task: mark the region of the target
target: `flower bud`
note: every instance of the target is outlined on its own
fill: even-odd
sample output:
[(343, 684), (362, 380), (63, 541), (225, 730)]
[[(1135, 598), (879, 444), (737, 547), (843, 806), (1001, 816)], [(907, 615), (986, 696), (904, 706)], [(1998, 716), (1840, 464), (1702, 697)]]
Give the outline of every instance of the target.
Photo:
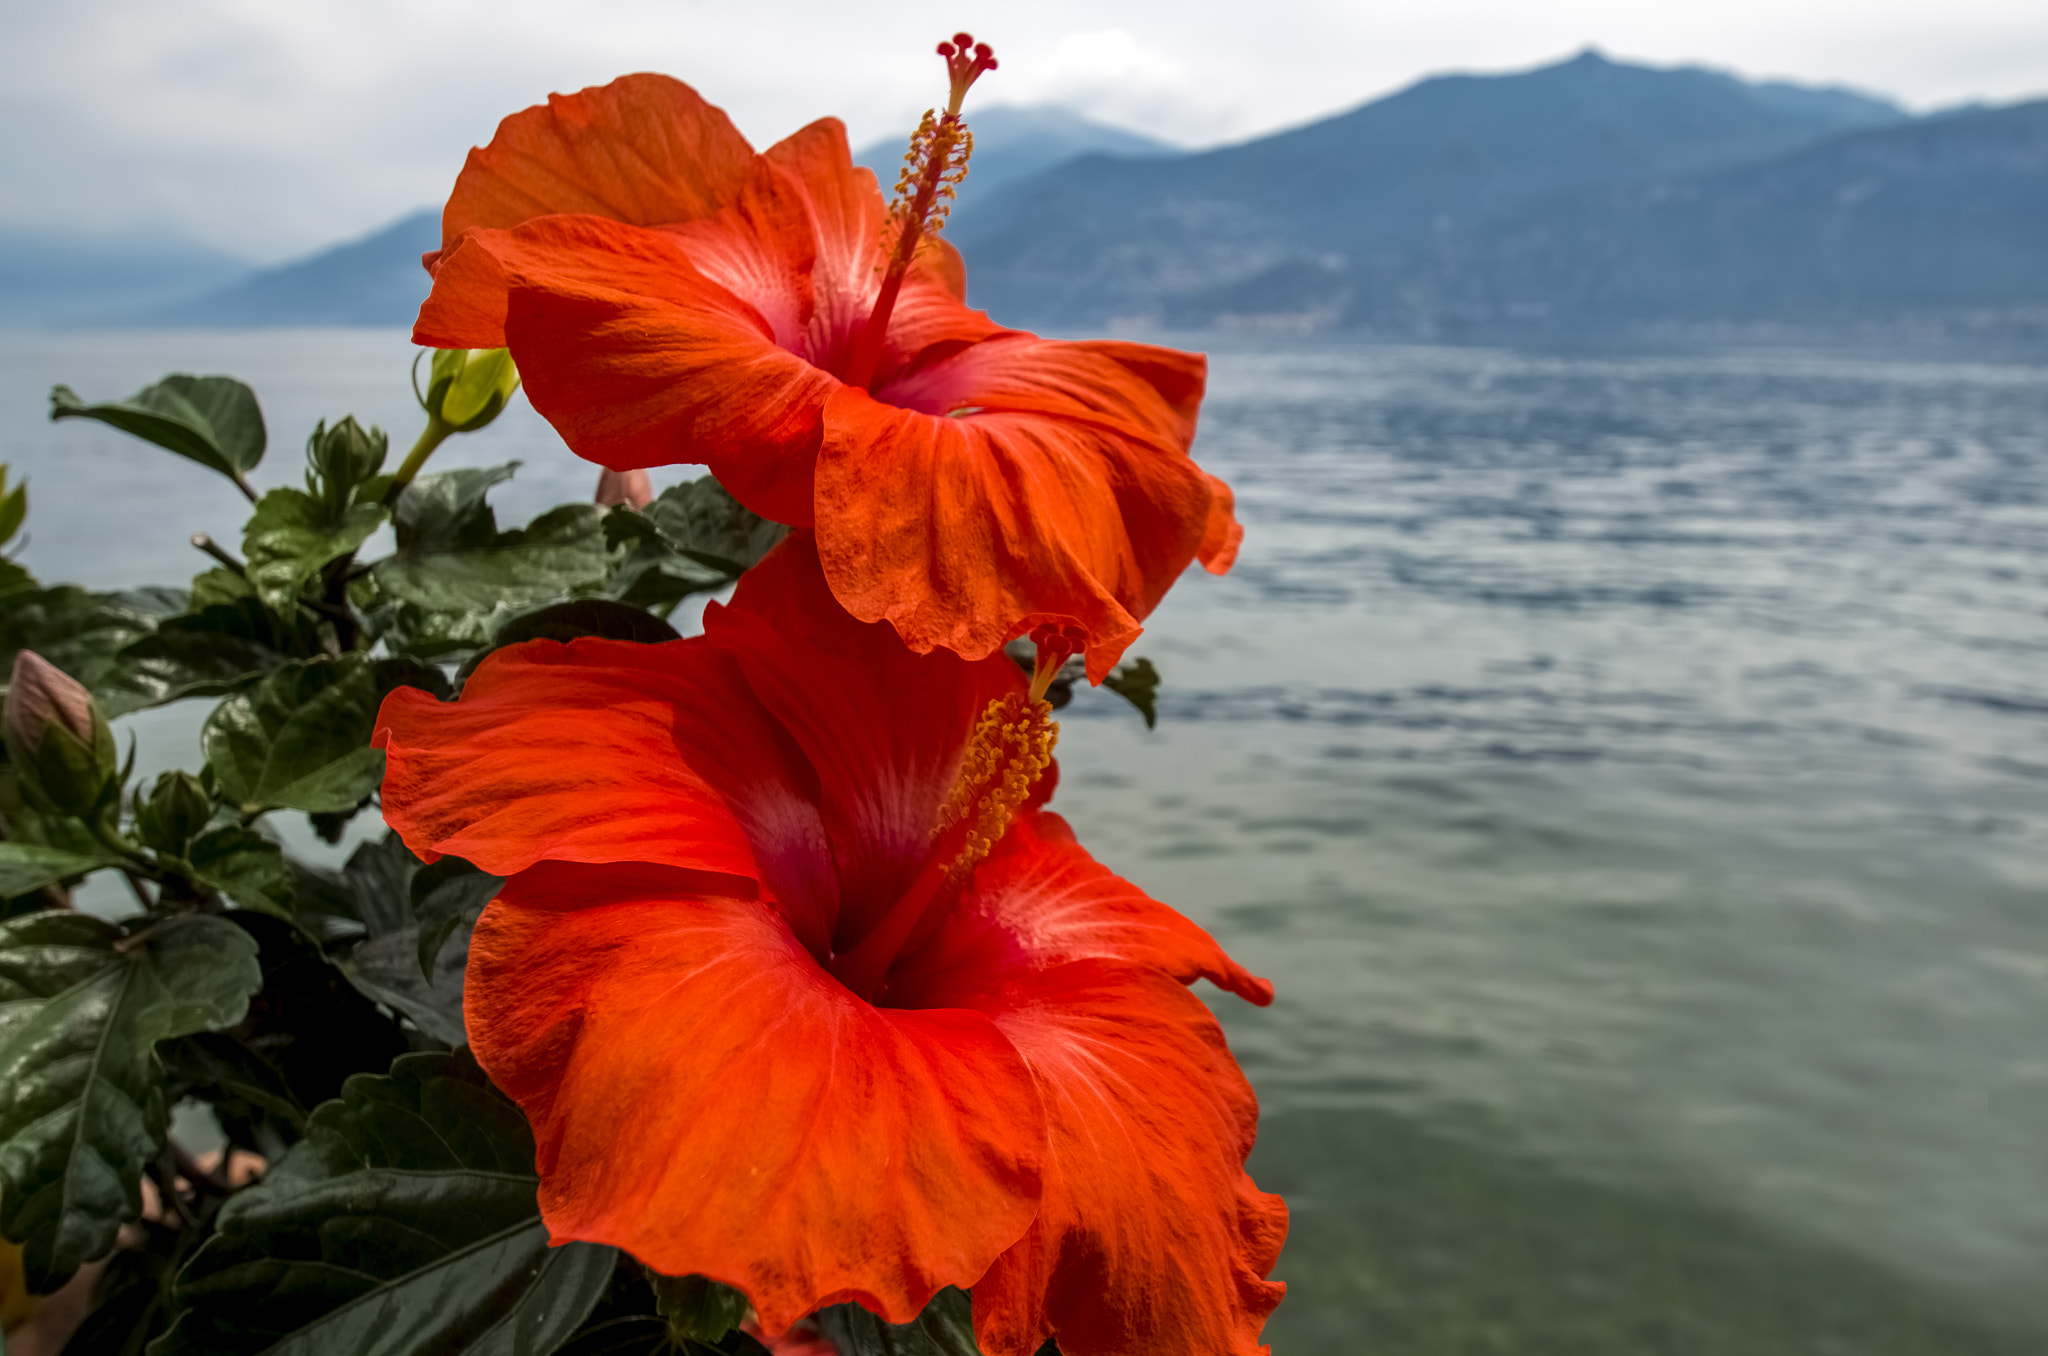
[(456, 432), (472, 432), (491, 423), (503, 409), (519, 385), (519, 375), (507, 349), (440, 349), (433, 352), (427, 394), (424, 402), (428, 413)]
[(184, 771), (170, 771), (159, 776), (149, 797), (137, 806), (136, 827), (145, 844), (163, 851), (179, 854), (204, 830), (213, 813), (213, 800), (198, 778)]
[(87, 689), (34, 652), (23, 649), (15, 658), (7, 694), (0, 706), (0, 733), (27, 797), (40, 808), (77, 816), (91, 815), (103, 808), (118, 785), (118, 761), (111, 731)]
[(601, 473), (594, 497), (595, 504), (607, 507), (625, 505), (637, 510), (645, 508), (655, 497), (650, 478), (644, 469), (617, 471), (606, 468)]
[(388, 436), (379, 428), (364, 429), (348, 415), (330, 429), (322, 420), (308, 441), (306, 457), (311, 473), (327, 491), (344, 499), (349, 490), (373, 476), (381, 469), (388, 449)]

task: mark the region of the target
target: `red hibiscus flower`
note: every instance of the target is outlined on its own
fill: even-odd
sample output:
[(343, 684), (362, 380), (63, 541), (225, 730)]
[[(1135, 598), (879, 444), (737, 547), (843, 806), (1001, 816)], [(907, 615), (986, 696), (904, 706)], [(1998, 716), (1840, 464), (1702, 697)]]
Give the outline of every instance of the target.
[(660, 645), (533, 641), (488, 657), (452, 705), (408, 689), (386, 700), (375, 741), (388, 752), (385, 815), (417, 852), (458, 854), (509, 880), (475, 928), (467, 977), (466, 1020), (476, 1057), (532, 1120), (551, 1236), (617, 1245), (664, 1274), (703, 1274), (744, 1291), (770, 1335), (828, 1304), (855, 1301), (893, 1322), (909, 1321), (943, 1285), (971, 1286), (977, 1334), (988, 1356), (1032, 1356), (1050, 1335), (1072, 1356), (1249, 1356), (1283, 1286), (1265, 1281), (1285, 1235), (1285, 1206), (1244, 1174), (1258, 1109), (1210, 1011), (1184, 987), (1199, 976), (1263, 1005), (1272, 989), (1230, 960), (1204, 931), (1093, 861), (1041, 799), (1050, 793), (1052, 724), (1007, 658), (914, 657), (888, 627), (854, 621), (832, 602), (810, 538), (795, 536), (743, 580), (732, 605), (708, 613), (706, 635)]
[[(815, 532), (826, 576), (839, 603), (862, 620), (892, 622), (914, 651), (944, 647), (975, 659), (1028, 632), (1062, 653), (1085, 649), (1091, 680), (1103, 677), (1192, 558), (1219, 573), (1232, 563), (1240, 535), (1229, 491), (1188, 457), (1206, 370), (1201, 356), (1126, 342), (1058, 342), (1000, 327), (966, 305), (959, 256), (928, 233), (964, 163), (960, 124), (942, 117), (921, 131), (906, 204), (892, 216), (870, 171), (852, 166), (842, 124), (825, 118), (757, 155), (720, 110), (669, 77), (634, 75), (514, 114), (466, 163), (443, 214), (443, 249), (426, 257), (435, 279), (413, 338), (431, 347), (511, 347), (531, 400), (578, 454), (616, 470), (702, 462), (755, 513)], [(955, 53), (955, 103), (977, 67)]]

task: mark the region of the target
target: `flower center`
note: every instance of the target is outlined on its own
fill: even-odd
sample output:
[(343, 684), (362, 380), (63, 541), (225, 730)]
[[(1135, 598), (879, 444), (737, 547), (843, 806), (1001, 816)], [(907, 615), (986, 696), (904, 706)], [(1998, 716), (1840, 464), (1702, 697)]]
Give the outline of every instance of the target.
[(872, 1001), (879, 996), (889, 968), (910, 942), (919, 938), (925, 923), (956, 896), (974, 870), (995, 847), (1051, 762), (1059, 731), (1047, 702), (1012, 692), (989, 702), (967, 743), (954, 784), (939, 813), (926, 862), (916, 878), (869, 933), (846, 952), (832, 957), (831, 970), (849, 990)]
[(898, 181), (886, 228), (896, 235), (875, 305), (851, 347), (844, 379), (850, 385), (867, 388), (874, 377), (891, 315), (907, 272), (924, 237), (939, 232), (966, 171), (973, 140), (960, 111), (966, 92), (981, 74), (998, 66), (988, 43), (974, 43), (971, 34), (963, 32), (938, 45), (937, 53), (946, 59), (950, 80), (950, 98), (944, 113), (928, 109), (912, 138)]

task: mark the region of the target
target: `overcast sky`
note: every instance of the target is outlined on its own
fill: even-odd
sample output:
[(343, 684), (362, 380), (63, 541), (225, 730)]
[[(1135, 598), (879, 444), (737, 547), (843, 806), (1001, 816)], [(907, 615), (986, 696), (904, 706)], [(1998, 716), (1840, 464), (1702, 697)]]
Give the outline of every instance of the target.
[(2048, 0), (1239, 0), (1071, 0), (830, 3), (820, 0), (0, 0), (0, 224), (103, 233), (154, 231), (191, 237), (263, 263), (361, 233), (442, 197), (468, 146), (487, 139), (498, 118), (543, 96), (642, 68), (671, 72), (725, 107), (759, 145), (827, 112), (845, 118), (857, 143), (903, 130), (944, 91), (933, 42), (960, 26), (995, 44), (1003, 66), (976, 91), (989, 103), (1060, 102), (1092, 116), (1192, 146), (1234, 140), (1330, 114), (1442, 70), (1511, 70), (1562, 58), (1592, 43), (1617, 59), (1714, 65), (1746, 74), (1855, 85), (1898, 97), (1914, 108), (2048, 95)]

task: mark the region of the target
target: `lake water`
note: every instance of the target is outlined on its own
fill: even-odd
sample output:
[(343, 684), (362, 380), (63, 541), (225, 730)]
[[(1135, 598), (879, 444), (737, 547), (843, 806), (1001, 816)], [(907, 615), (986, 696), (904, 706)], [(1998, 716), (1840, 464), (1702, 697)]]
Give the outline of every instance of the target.
[[(1235, 486), (1248, 536), (1232, 576), (1189, 575), (1136, 646), (1166, 677), (1156, 733), (1103, 693), (1070, 707), (1059, 802), (1097, 855), (1208, 926), (1281, 991), (1271, 1010), (1216, 1003), (1266, 1108), (1254, 1172), (1294, 1207), (1275, 1351), (1667, 1356), (2048, 1351), (2048, 354), (1976, 359), (1717, 349), (1582, 353), (1232, 341), (1219, 347), (1197, 455)], [(241, 501), (223, 482), (97, 427), (43, 421), (50, 383), (113, 397), (174, 369), (234, 372), (258, 387), (273, 433), (263, 484), (292, 479), (312, 419), (353, 412), (411, 440), (408, 347), (395, 333), (293, 333), (0, 337), (0, 456), (31, 479), (29, 566), (45, 577), (109, 586), (182, 579), (204, 564), (184, 542), (198, 528), (233, 540)], [(499, 512), (506, 523), (588, 491), (594, 477), (525, 405), (440, 455), (441, 464), (526, 459)], [(190, 762), (194, 711), (142, 716), (146, 763)]]

